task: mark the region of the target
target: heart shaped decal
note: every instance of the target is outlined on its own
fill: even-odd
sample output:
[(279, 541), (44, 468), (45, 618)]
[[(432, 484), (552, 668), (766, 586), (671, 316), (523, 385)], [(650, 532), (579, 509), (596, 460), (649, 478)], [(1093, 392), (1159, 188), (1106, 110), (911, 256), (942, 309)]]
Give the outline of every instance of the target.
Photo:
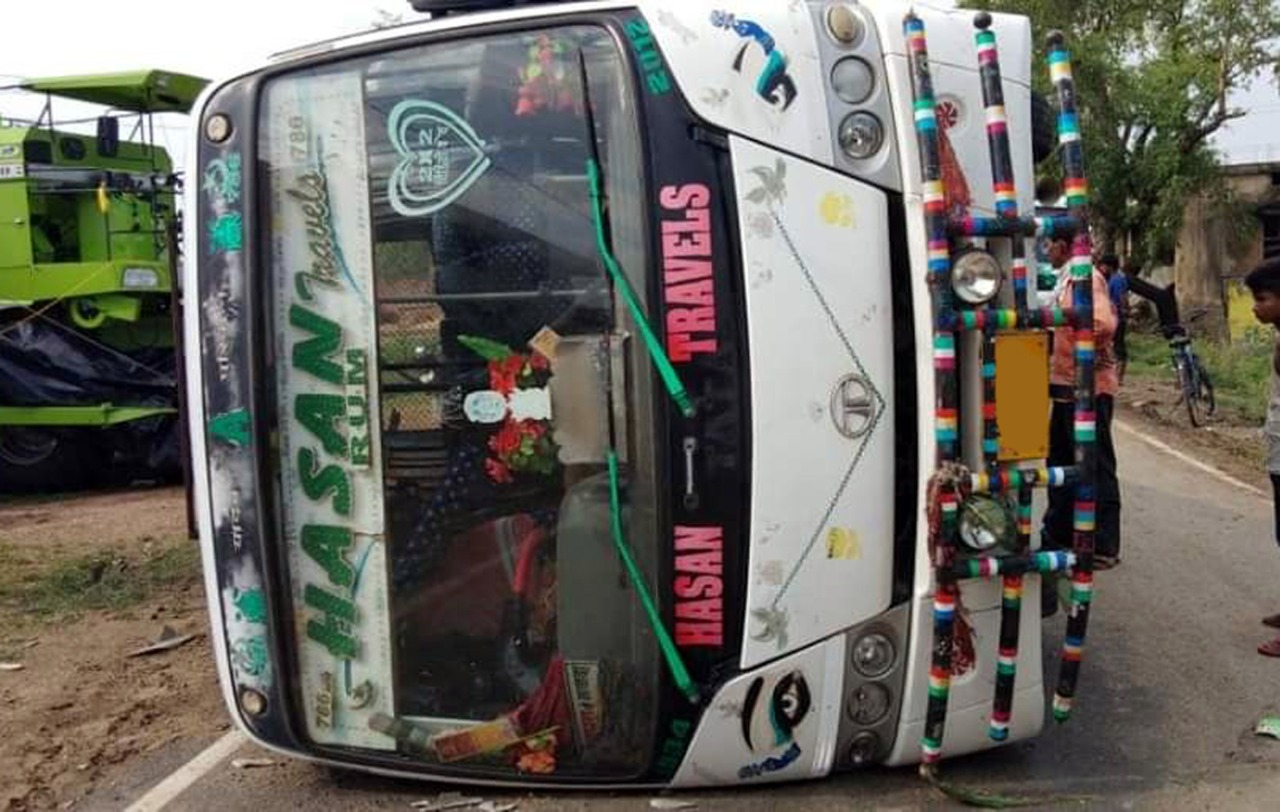
[(406, 217), (429, 215), (447, 206), (468, 190), (489, 168), (491, 160), (485, 153), (486, 146), (467, 122), (447, 108), (431, 101), (403, 100), (392, 109), (388, 122), (388, 129), (393, 147), (401, 158), (391, 175), (388, 190), (388, 202), (397, 213)]

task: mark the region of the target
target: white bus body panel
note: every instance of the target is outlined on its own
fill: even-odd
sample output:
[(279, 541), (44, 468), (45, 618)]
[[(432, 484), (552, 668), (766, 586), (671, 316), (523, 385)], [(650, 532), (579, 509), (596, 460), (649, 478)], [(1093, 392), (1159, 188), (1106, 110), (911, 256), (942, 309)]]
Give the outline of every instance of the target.
[[(734, 136), (730, 142), (739, 202), (749, 341), (752, 435), (749, 575), (741, 666), (747, 669), (849, 628), (884, 611), (891, 600), (893, 556), (894, 451), (892, 306), (886, 194), (869, 185)], [(852, 407), (837, 389), (864, 403)]]
[[(736, 783), (753, 784), (822, 777), (830, 773), (842, 706), (842, 682), (846, 652), (846, 637), (840, 635), (727, 682), (710, 701), (671, 786), (677, 787), (722, 786)], [(774, 703), (775, 689), (788, 678), (793, 686), (781, 702)], [(780, 727), (775, 718), (789, 710), (799, 715)]]
[[(685, 99), (697, 115), (717, 126), (824, 164), (832, 162), (833, 152), (825, 103), (826, 79), (821, 73), (813, 25), (806, 4), (776, 0), (744, 0), (727, 5), (693, 2), (638, 2)], [(757, 44), (713, 23), (711, 15), (730, 11), (735, 18), (756, 24), (773, 39), (798, 92), (790, 106), (772, 105), (756, 94), (756, 81), (767, 58)], [(732, 68), (740, 52), (743, 56), (739, 71)]]

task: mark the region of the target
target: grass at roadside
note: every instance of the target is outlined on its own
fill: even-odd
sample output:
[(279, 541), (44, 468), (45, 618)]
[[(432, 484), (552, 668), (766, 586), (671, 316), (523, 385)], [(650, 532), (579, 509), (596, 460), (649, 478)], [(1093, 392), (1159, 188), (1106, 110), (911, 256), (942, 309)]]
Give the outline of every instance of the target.
[(102, 550), (86, 555), (41, 561), (24, 560), (11, 549), (0, 545), (0, 621), (8, 632), (29, 622), (54, 621), (97, 610), (121, 610), (150, 599), (167, 590), (196, 582), (199, 577), (199, 551), (195, 544), (185, 539), (177, 539), (129, 556), (118, 550)]
[[(1244, 340), (1229, 344), (1198, 340), (1191, 345), (1208, 370), (1215, 392), (1220, 420), (1251, 426), (1260, 426), (1265, 419), (1269, 394), (1270, 363), (1272, 346), (1269, 335), (1251, 335)], [(1170, 350), (1166, 341), (1158, 335), (1145, 333), (1130, 333), (1128, 338), (1129, 360), (1127, 375), (1132, 378), (1167, 383), (1171, 403), (1178, 396), (1176, 376), (1172, 367)]]

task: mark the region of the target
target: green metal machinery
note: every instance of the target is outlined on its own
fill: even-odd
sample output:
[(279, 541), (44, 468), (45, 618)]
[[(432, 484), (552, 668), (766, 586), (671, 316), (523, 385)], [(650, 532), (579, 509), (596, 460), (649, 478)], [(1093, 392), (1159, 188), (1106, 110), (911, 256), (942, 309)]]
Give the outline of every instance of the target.
[[(6, 117), (0, 98), (0, 492), (66, 489), (93, 484), (107, 476), (171, 477), (180, 463), (178, 444), (179, 371), (174, 325), (178, 245), (177, 177), (170, 156), (155, 143), (154, 113), (188, 112), (207, 80), (157, 69), (135, 72), (27, 80), (10, 89), (43, 95), (43, 109), (34, 121)], [(102, 108), (95, 118), (55, 121), (55, 103), (66, 98)]]

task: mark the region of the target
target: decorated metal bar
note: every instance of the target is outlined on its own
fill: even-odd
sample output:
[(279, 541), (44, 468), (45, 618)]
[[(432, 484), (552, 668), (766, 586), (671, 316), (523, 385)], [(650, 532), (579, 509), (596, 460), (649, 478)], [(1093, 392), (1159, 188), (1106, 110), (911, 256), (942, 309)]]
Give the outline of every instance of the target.
[(924, 22), (912, 12), (904, 17), (904, 34), (908, 45), (928, 244), (928, 263), (934, 320), (934, 354), (936, 397), (936, 462), (938, 467), (930, 493), (929, 512), (935, 575), (934, 632), (925, 728), (921, 743), (923, 767), (927, 768), (939, 761), (945, 727), (951, 670), (951, 655), (958, 590), (952, 572), (958, 508), (957, 484), (941, 474), (958, 454), (957, 391), (955, 322), (950, 280), (950, 253), (933, 85), (929, 65)]
[[(1013, 170), (1000, 66), (995, 34), (990, 28), (992, 21), (990, 14), (982, 12), (975, 16), (975, 26), (978, 30), (975, 37), (978, 55), (980, 80), (985, 108), (986, 128), (997, 219), (1017, 221), (1019, 217), (1015, 178)], [(1012, 238), (1011, 257), (1016, 308), (1019, 313), (1027, 311), (1028, 301), (1024, 234)]]
[(1014, 467), (1005, 467), (991, 474), (983, 473), (971, 473), (966, 484), (966, 492), (991, 494), (1000, 493), (1012, 493), (1026, 487), (1058, 487), (1074, 484), (1078, 478), (1078, 472), (1074, 466), (1066, 467), (1043, 467), (1036, 469), (1022, 469)]
[(1071, 237), (1081, 229), (1080, 223), (1069, 216), (1038, 217), (1017, 216), (1008, 218), (975, 216), (953, 217), (947, 219), (947, 232), (952, 236), (1000, 237), (1025, 236), (1054, 236)]
[(1048, 63), (1059, 101), (1058, 129), (1065, 190), (1069, 215), (1081, 224), (1072, 244), (1071, 275), (1073, 282), (1073, 304), (1078, 325), (1074, 333), (1075, 377), (1074, 434), (1077, 473), (1073, 545), (1077, 563), (1072, 576), (1071, 605), (1061, 657), (1059, 677), (1053, 704), (1053, 715), (1056, 720), (1065, 721), (1071, 713), (1086, 635), (1093, 588), (1093, 566), (1095, 511), (1096, 420), (1094, 382), (1093, 287), (1087, 205), (1088, 194), (1075, 90), (1070, 59), (1062, 33), (1053, 31), (1048, 38)]
[(1005, 574), (1019, 575), (1027, 573), (1051, 573), (1069, 571), (1076, 563), (1075, 553), (1064, 551), (1040, 551), (1026, 555), (1006, 556), (988, 556), (966, 559), (953, 564), (953, 573), (960, 578), (990, 578)]
[(1031, 328), (1044, 328), (1073, 325), (1074, 312), (1072, 309), (1054, 308), (1038, 308), (1021, 313), (1015, 310), (999, 309), (967, 310), (956, 314), (957, 327), (968, 330), (1010, 330), (1020, 326)]
[[(1002, 219), (1015, 221), (1018, 217), (1017, 189), (1013, 170), (996, 36), (990, 29), (992, 21), (990, 14), (981, 11), (974, 19), (979, 71), (986, 117), (986, 128), (996, 215)], [(1002, 579), (1002, 601), (997, 668), (991, 716), (988, 731), (993, 741), (1007, 740), (1013, 705), (1023, 584), (1023, 573), (1007, 567)], [(1026, 316), (1028, 308), (1028, 279), (1024, 235), (1011, 236), (1011, 259), (1016, 313)], [(990, 414), (984, 433), (984, 453), (987, 443), (998, 448), (994, 403), (987, 403)], [(984, 342), (984, 355), (990, 350), (990, 362), (984, 362), (984, 378), (988, 364), (994, 368), (994, 342), (988, 330)], [(1024, 554), (1027, 548), (1019, 517), (1018, 552)], [(987, 471), (994, 471), (995, 455), (993, 450), (987, 461)], [(1017, 489), (1020, 497), (1029, 492), (1025, 485)], [(994, 369), (990, 388), (994, 390)]]

